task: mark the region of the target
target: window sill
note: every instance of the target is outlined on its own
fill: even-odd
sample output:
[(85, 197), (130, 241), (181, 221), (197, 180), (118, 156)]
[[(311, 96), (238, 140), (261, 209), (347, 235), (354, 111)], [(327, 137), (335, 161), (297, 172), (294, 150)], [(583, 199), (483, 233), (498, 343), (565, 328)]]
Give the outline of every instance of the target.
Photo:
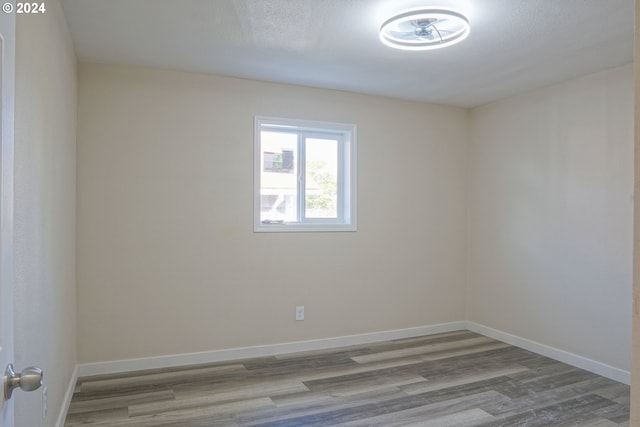
[(286, 224), (254, 224), (254, 232), (259, 233), (268, 232), (275, 232), (279, 233), (284, 232), (355, 232), (357, 229), (355, 224), (303, 224), (290, 223)]

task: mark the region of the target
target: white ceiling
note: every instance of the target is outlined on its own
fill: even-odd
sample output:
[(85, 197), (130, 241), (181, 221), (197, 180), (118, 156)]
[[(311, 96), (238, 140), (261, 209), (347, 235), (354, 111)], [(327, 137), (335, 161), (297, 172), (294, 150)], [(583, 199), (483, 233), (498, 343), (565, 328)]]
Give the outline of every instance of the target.
[[(335, 89), (450, 105), (472, 107), (528, 90), (631, 62), (633, 57), (634, 0), (260, 0), (61, 0), (80, 61), (141, 65)], [(453, 8), (466, 14), (471, 24), (471, 35), (460, 44), (440, 50), (411, 52), (391, 49), (378, 40), (378, 30), (381, 23), (395, 12), (421, 6), (437, 6)]]

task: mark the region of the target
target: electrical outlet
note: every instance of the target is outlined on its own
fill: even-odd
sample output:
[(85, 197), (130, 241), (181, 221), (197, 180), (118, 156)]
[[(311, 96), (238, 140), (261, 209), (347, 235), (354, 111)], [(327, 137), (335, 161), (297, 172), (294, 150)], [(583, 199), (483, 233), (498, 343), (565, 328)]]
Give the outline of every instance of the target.
[(304, 306), (296, 306), (296, 310), (295, 315), (296, 321), (300, 321), (304, 320), (305, 315), (304, 310)]
[(42, 418), (45, 419), (47, 414), (47, 392), (48, 390), (46, 386), (44, 386), (42, 390)]

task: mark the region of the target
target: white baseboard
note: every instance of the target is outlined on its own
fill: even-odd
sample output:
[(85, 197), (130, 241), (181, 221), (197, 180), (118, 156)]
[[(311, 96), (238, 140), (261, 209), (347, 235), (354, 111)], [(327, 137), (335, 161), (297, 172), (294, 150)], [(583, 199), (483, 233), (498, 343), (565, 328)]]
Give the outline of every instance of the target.
[(171, 367), (202, 364), (267, 356), (316, 350), (371, 343), (389, 340), (408, 338), (467, 329), (466, 322), (461, 321), (418, 327), (346, 336), (268, 345), (236, 348), (194, 353), (181, 354), (173, 355), (80, 364), (77, 369), (77, 375), (81, 377)]
[(74, 392), (78, 376), (78, 366), (77, 364), (73, 372), (67, 388), (57, 420), (55, 424), (56, 427), (64, 427), (65, 422), (66, 418), (71, 402)]
[[(103, 362), (79, 364), (74, 375), (80, 377), (192, 365), (211, 363), (300, 352), (326, 349), (434, 334), (462, 330), (469, 330), (495, 339), (542, 355), (629, 385), (631, 378), (630, 372), (559, 349), (491, 328), (474, 322), (462, 321), (420, 327), (304, 341), (201, 352)], [(70, 401), (73, 387), (67, 393), (65, 402)]]
[(625, 384), (630, 384), (631, 378), (630, 372), (565, 351), (533, 341), (526, 339), (479, 324), (472, 322), (466, 322), (466, 329), (495, 339), (536, 353), (568, 364)]

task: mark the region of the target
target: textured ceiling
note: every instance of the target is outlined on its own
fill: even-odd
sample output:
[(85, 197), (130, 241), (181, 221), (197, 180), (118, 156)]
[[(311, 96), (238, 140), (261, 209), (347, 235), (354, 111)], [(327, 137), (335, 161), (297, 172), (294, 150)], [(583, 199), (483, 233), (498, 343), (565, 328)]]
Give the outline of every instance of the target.
[[(327, 88), (466, 107), (476, 106), (521, 92), (630, 62), (633, 58), (634, 0), (255, 0), (61, 0), (80, 61), (141, 65)], [(410, 52), (391, 49), (378, 40), (378, 30), (381, 23), (395, 12), (422, 6), (448, 7), (466, 13), (471, 25), (471, 35), (460, 44), (440, 50)]]

